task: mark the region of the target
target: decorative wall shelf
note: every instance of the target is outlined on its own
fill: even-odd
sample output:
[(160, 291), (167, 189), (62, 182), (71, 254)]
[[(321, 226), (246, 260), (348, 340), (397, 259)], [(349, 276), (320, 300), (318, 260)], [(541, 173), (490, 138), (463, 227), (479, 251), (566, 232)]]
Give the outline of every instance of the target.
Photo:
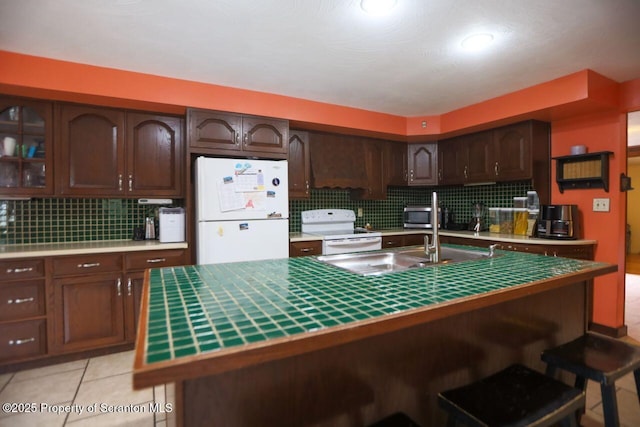
[(614, 153), (608, 151), (599, 152), (584, 154), (554, 157), (556, 161), (556, 180), (561, 194), (566, 189), (603, 188), (607, 193), (609, 190), (609, 156)]

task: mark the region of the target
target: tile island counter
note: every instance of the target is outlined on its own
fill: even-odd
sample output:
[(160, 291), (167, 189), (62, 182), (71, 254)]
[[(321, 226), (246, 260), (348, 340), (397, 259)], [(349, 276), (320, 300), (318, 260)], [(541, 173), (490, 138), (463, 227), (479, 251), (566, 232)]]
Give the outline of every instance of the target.
[(135, 389), (166, 383), (175, 385), (175, 408), (167, 420), (186, 426), (301, 426), (305, 425), (364, 426), (397, 411), (404, 411), (422, 425), (445, 425), (435, 399), (438, 391), (467, 383), (517, 362), (543, 370), (539, 357), (541, 350), (570, 340), (585, 332), (591, 308), (591, 278), (616, 271), (618, 266), (581, 260), (497, 250), (498, 257), (436, 266), (377, 276), (360, 276), (316, 261), (314, 257), (168, 268), (147, 270), (136, 347), (133, 380)]

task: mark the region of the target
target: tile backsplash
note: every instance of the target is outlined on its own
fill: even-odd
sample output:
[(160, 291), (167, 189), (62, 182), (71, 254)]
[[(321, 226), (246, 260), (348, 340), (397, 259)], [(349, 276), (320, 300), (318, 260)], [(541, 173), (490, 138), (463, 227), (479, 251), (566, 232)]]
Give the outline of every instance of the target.
[[(158, 205), (139, 205), (135, 199), (51, 199), (17, 200), (0, 200), (0, 244), (56, 243), (78, 241), (132, 239), (133, 226), (143, 226), (145, 217), (155, 215)], [(510, 207), (514, 196), (526, 196), (526, 192), (532, 189), (529, 181), (511, 183), (463, 187), (389, 187), (386, 201), (352, 201), (349, 190), (321, 189), (311, 190), (311, 198), (307, 200), (290, 200), (290, 231), (299, 232), (301, 228), (300, 214), (303, 210), (327, 208), (356, 209), (362, 208), (364, 215), (356, 220), (356, 226), (363, 226), (368, 222), (376, 229), (402, 227), (402, 209), (407, 204), (431, 204), (431, 193), (434, 189), (438, 192), (440, 202), (455, 213), (457, 222), (466, 223), (471, 218), (471, 202), (481, 201), (488, 207)]]
[(431, 195), (434, 190), (438, 191), (439, 202), (454, 212), (456, 222), (466, 223), (471, 219), (472, 203), (481, 201), (487, 207), (511, 207), (513, 203), (513, 197), (526, 196), (528, 191), (533, 189), (529, 181), (488, 185), (460, 187), (459, 186), (423, 187), (389, 187), (386, 201), (357, 201), (351, 199), (349, 190), (322, 189), (311, 189), (311, 198), (307, 200), (290, 200), (290, 231), (298, 233), (301, 229), (301, 212), (305, 210), (329, 208), (351, 209), (357, 212), (358, 207), (363, 209), (363, 216), (356, 219), (356, 226), (364, 226), (367, 222), (377, 229), (402, 227), (402, 213), (404, 205), (413, 204), (431, 205)]
[(0, 200), (0, 244), (54, 243), (80, 241), (131, 239), (134, 226), (142, 226), (146, 216), (154, 216), (157, 205), (139, 205), (136, 199), (52, 199), (14, 200)]

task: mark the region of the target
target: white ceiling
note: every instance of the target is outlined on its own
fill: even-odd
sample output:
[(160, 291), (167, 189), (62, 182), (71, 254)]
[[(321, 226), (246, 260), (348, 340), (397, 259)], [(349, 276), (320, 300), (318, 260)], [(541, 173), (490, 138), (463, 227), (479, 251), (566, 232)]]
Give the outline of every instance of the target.
[[(405, 116), (436, 115), (588, 68), (619, 82), (640, 77), (640, 0), (400, 0), (388, 17), (372, 17), (362, 11), (357, 0), (0, 0), (0, 49), (39, 56), (279, 94)], [(493, 32), (495, 41), (484, 53), (468, 54), (461, 49), (460, 41), (472, 32)]]

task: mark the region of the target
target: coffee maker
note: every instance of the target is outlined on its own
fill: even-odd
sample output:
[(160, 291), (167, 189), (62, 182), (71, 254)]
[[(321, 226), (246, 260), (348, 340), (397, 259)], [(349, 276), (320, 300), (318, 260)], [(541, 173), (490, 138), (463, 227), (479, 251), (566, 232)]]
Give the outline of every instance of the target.
[(577, 205), (541, 205), (540, 210), (540, 217), (538, 220), (536, 229), (537, 233), (537, 237), (553, 239), (575, 239), (580, 238), (581, 232), (581, 225), (580, 214)]
[(468, 230), (473, 231), (485, 231), (488, 229), (485, 218), (484, 218), (486, 210), (483, 202), (475, 202), (472, 206), (472, 217), (468, 225)]

